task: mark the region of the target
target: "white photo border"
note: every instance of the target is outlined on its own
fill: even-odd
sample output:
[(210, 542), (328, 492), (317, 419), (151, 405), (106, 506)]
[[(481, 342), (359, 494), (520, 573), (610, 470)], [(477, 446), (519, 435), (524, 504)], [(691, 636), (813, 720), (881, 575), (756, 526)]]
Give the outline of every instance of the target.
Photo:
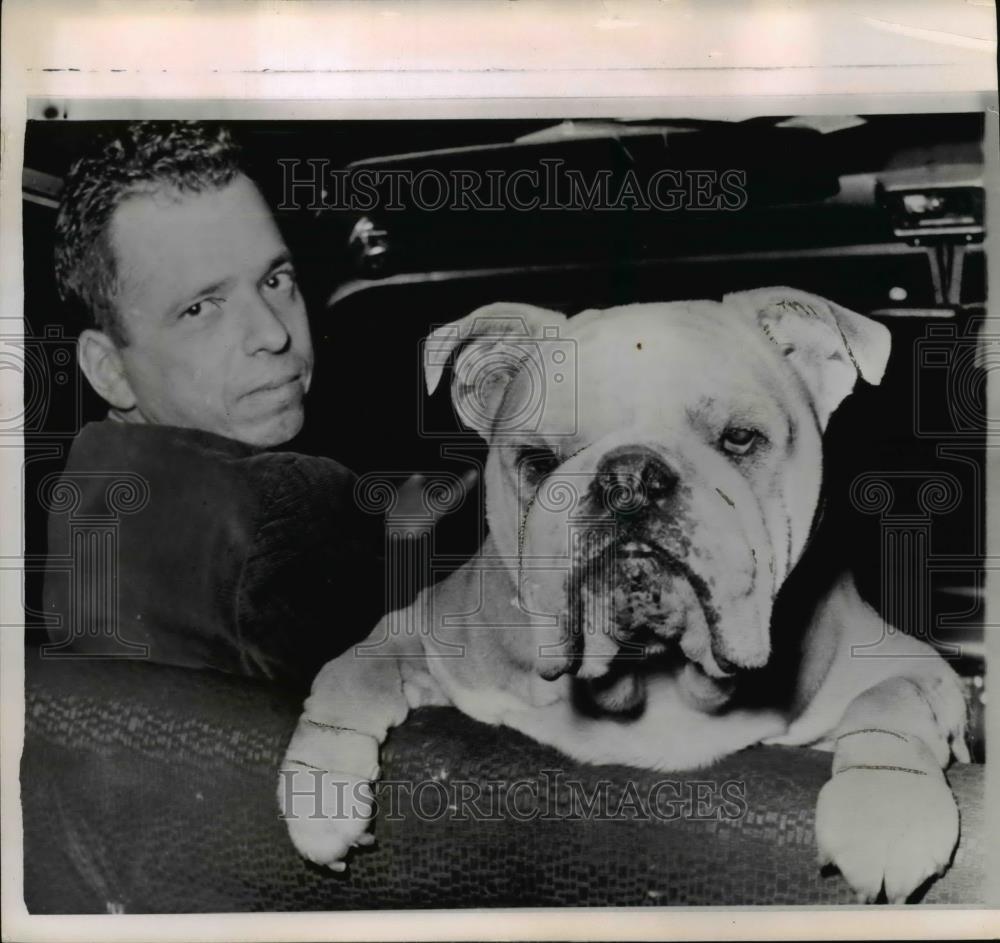
[[(986, 116), (988, 234), (1000, 233), (1000, 127), (997, 109), (994, 12), (989, 2), (884, 3), (874, 19), (857, 4), (717, 4), (721, 48), (707, 48), (687, 34), (703, 17), (692, 4), (634, 0), (583, 5), (585, 16), (556, 3), (455, 5), (426, 0), (407, 9), (392, 0), (361, 3), (238, 2), (60, 3), (14, 0), (3, 5), (2, 160), (0, 306), (3, 318), (21, 317), (23, 302), (20, 190), (25, 123), (55, 103), (71, 119), (180, 117), (205, 119), (544, 117), (699, 117), (983, 111)], [(611, 939), (726, 939), (988, 937), (1000, 932), (997, 910), (898, 908), (567, 909), (554, 910), (137, 916), (28, 916), (21, 892), (19, 766), (23, 735), (23, 633), (6, 629), (0, 634), (3, 934), (10, 940)], [(997, 770), (1000, 697), (987, 703), (989, 832), (1000, 836), (1000, 775)], [(21, 453), (0, 448), (0, 520), (21, 519)], [(1000, 554), (1000, 450), (989, 442), (987, 554)], [(0, 370), (0, 401), (6, 414), (20, 414), (21, 376)], [(23, 623), (20, 593), (0, 582), (0, 626)], [(641, 40), (651, 26), (670, 29), (671, 60)], [(18, 557), (20, 528), (0, 528), (0, 559)], [(989, 573), (986, 624), (1000, 622), (1000, 585)], [(1000, 415), (1000, 379), (988, 378), (989, 415)], [(1000, 665), (1000, 634), (986, 632), (987, 659)], [(987, 255), (989, 285), (1000, 285), (1000, 253)], [(991, 901), (1000, 901), (1000, 859), (990, 867)], [(989, 318), (1000, 318), (996, 291), (989, 296)], [(732, 17), (740, 23), (746, 40), (733, 39)]]

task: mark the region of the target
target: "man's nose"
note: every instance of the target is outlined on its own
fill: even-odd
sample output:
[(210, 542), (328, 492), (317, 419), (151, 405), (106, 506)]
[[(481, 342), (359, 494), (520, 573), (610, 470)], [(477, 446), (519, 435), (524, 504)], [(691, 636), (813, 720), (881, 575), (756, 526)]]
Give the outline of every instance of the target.
[(244, 316), (244, 320), (246, 332), (245, 341), (247, 352), (253, 354), (262, 351), (273, 353), (280, 353), (290, 345), (290, 335), (280, 311), (271, 306), (258, 292), (253, 292), (247, 300)]
[(678, 474), (663, 457), (648, 447), (636, 445), (621, 446), (604, 456), (599, 463), (595, 479), (596, 499), (608, 510), (619, 513), (633, 512), (656, 505), (671, 498), (677, 489)]

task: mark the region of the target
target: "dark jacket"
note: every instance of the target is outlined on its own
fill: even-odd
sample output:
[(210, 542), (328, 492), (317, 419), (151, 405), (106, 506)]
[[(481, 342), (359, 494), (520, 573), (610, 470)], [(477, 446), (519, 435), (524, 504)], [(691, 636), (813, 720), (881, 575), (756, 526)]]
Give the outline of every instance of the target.
[(87, 425), (76, 438), (60, 483), (49, 499), (49, 556), (43, 594), (52, 642), (47, 654), (105, 657), (145, 657), (154, 662), (274, 679), (300, 686), (309, 682), (324, 662), (367, 635), (383, 612), (381, 519), (358, 509), (353, 499), (354, 474), (333, 460), (291, 453), (267, 452), (210, 433), (170, 427), (103, 421)]

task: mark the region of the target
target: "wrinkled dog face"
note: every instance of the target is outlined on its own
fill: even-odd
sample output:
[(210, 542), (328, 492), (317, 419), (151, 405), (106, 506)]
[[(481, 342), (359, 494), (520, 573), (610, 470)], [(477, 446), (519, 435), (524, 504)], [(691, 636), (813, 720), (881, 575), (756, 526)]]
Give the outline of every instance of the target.
[(888, 355), (888, 332), (878, 324), (814, 296), (788, 289), (764, 289), (710, 301), (633, 305), (565, 318), (557, 313), (519, 304), (493, 304), (430, 336), (426, 350), (428, 386), (434, 388), (449, 354), (458, 347), (452, 395), (460, 417), (491, 443), (486, 479), (488, 520), (495, 543), (516, 574), (520, 607), (539, 616), (538, 672), (551, 679), (568, 670), (590, 681), (595, 701), (608, 710), (630, 710), (643, 702), (642, 665), (651, 657), (681, 653), (706, 682), (709, 700), (726, 690), (726, 680), (737, 670), (762, 666), (768, 659), (771, 610), (775, 595), (806, 545), (814, 515), (821, 479), (821, 434), (829, 416), (861, 375), (877, 383)]

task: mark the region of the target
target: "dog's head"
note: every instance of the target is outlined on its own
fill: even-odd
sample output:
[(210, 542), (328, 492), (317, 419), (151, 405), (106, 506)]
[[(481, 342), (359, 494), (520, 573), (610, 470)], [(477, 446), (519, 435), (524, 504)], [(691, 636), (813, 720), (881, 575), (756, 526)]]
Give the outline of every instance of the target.
[(723, 300), (631, 305), (567, 317), (552, 311), (512, 302), (489, 305), (431, 334), (425, 345), (427, 387), (433, 392), (451, 355), (456, 354), (452, 395), (458, 415), (491, 445), (486, 472), (487, 516), (495, 544), (515, 573), (521, 607), (551, 627), (540, 632), (535, 669), (551, 679), (567, 671), (594, 680), (608, 707), (625, 709), (642, 699), (642, 689), (628, 663), (677, 649), (708, 678), (724, 679), (769, 660), (771, 610), (776, 594), (807, 544), (819, 496), (822, 466), (821, 436), (829, 418), (860, 377), (878, 384), (889, 356), (888, 329), (822, 298), (791, 288), (769, 288), (726, 295)]

